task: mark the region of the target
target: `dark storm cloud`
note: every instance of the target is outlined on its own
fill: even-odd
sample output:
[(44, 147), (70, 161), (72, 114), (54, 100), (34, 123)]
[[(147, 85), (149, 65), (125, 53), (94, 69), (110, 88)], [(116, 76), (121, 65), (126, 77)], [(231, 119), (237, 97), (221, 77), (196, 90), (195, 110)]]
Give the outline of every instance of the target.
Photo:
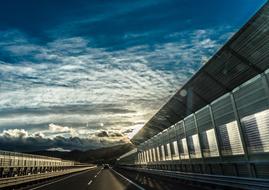
[(121, 133), (126, 134), (133, 132), (133, 129), (128, 129), (126, 130), (125, 130)]
[(108, 133), (106, 131), (102, 131), (98, 133), (95, 135), (98, 137), (109, 137)]
[(112, 133), (108, 135), (101, 135), (97, 137), (99, 138), (94, 137), (94, 136), (90, 138), (68, 137), (57, 136), (53, 138), (45, 138), (43, 134), (39, 133), (34, 134), (30, 136), (27, 131), (23, 130), (8, 130), (10, 131), (5, 131), (0, 134), (0, 146), (2, 150), (23, 151), (27, 151), (31, 152), (32, 151), (52, 149), (56, 147), (66, 150), (87, 150), (92, 149), (99, 148), (103, 146), (110, 146), (130, 142), (125, 138), (115, 138), (113, 139), (105, 138), (110, 136), (113, 137), (123, 137), (116, 133)]
[(97, 135), (95, 136), (100, 137), (122, 137), (123, 135), (123, 134), (116, 132), (109, 132), (105, 131), (101, 131), (95, 134)]

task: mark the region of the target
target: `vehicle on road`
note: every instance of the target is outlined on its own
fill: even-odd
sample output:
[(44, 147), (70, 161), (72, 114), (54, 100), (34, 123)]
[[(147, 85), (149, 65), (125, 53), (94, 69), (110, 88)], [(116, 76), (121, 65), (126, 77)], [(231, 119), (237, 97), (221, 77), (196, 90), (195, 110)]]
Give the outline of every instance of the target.
[(104, 169), (109, 169), (110, 168), (108, 164), (105, 164), (103, 168)]

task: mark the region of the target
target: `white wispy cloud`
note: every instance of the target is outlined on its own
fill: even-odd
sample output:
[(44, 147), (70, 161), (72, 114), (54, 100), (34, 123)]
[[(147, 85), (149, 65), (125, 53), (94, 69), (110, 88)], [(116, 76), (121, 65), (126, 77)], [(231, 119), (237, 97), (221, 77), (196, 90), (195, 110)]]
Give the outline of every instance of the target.
[(60, 148), (62, 147), (54, 147), (52, 148), (48, 148), (47, 151), (52, 151), (65, 152), (71, 152), (71, 150)]
[[(214, 32), (221, 33), (221, 29), (216, 30), (210, 29), (204, 29), (172, 34), (166, 38), (179, 40), (151, 46), (146, 44), (113, 51), (107, 49), (94, 47), (89, 39), (77, 37), (56, 40), (43, 45), (38, 44), (27, 38), (19, 32), (0, 33), (0, 35), (9, 35), (1, 43), (1, 50), (7, 52), (10, 56), (11, 61), (0, 61), (0, 129), (19, 126), (26, 129), (30, 125), (43, 125), (46, 129), (49, 124), (50, 130), (56, 134), (67, 133), (72, 137), (84, 137), (78, 130), (92, 130), (87, 138), (96, 138), (94, 134), (107, 129), (113, 130), (114, 135), (107, 134), (108, 138), (118, 137), (115, 133), (132, 136), (134, 132), (144, 124), (171, 95), (195, 73), (200, 67), (221, 45), (227, 34), (217, 39)], [(73, 123), (80, 123), (79, 127), (70, 125)], [(9, 39), (16, 39), (16, 43), (12, 43)], [(121, 133), (128, 130), (130, 133)], [(103, 126), (97, 125), (103, 122)]]
[(77, 136), (79, 135), (75, 129), (65, 126), (62, 126), (51, 123), (50, 125), (49, 123), (49, 130), (50, 132), (58, 134), (59, 133), (69, 133), (73, 138), (73, 136)]

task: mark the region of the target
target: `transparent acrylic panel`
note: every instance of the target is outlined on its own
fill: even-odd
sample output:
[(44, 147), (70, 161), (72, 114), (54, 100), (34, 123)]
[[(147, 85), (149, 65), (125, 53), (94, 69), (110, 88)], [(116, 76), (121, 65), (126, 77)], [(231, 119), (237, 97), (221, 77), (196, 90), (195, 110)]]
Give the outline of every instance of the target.
[(160, 152), (159, 147), (156, 147), (156, 154), (157, 158), (156, 156), (157, 161), (160, 161)]
[(171, 150), (170, 143), (167, 143), (166, 146), (167, 151), (167, 155), (166, 160), (171, 160), (172, 156), (171, 158)]
[(164, 145), (161, 145), (161, 150), (162, 156), (162, 160), (165, 161), (165, 150)]
[(171, 154), (172, 158), (175, 154), (175, 151), (173, 142), (170, 143)]
[(144, 161), (146, 165), (148, 161), (147, 160), (147, 156), (145, 150), (144, 153)]
[(216, 138), (214, 129), (210, 129), (210, 130), (205, 131), (201, 133), (200, 138), (201, 136), (201, 144), (202, 150), (204, 157), (214, 157), (219, 156), (219, 153)]
[(163, 155), (161, 146), (158, 146), (160, 157), (160, 161), (164, 160), (163, 159)]
[(150, 151), (146, 150), (147, 162), (148, 164), (150, 161), (149, 152)]
[(179, 154), (178, 145), (177, 141), (174, 141), (173, 143), (173, 147), (174, 151), (173, 160), (178, 160), (179, 158)]
[(201, 158), (201, 154), (199, 140), (198, 134), (194, 134), (196, 135), (189, 136), (188, 139), (188, 144), (190, 156), (192, 158)]
[(151, 163), (152, 162), (152, 158), (151, 149), (148, 150), (149, 158), (149, 162)]
[(144, 162), (146, 165), (147, 161), (147, 158), (146, 151), (143, 151)]
[(246, 141), (249, 153), (269, 152), (269, 110), (266, 110), (249, 116), (247, 116), (241, 119), (242, 126), (244, 127), (246, 135)]
[(150, 149), (152, 150), (153, 160), (153, 162), (156, 162), (156, 153), (154, 148)]
[(147, 151), (148, 159), (149, 164), (151, 161), (151, 156), (149, 148)]
[(165, 157), (167, 160), (168, 154), (168, 149), (166, 143), (164, 145)]
[(265, 86), (264, 80), (265, 80), (264, 76), (259, 75), (248, 81), (242, 85), (234, 91), (234, 96), (240, 119), (245, 135), (246, 145), (248, 150), (250, 154), (268, 152), (269, 140), (268, 130), (269, 118), (268, 112), (269, 104), (268, 93), (267, 95), (266, 89), (269, 86)]
[(221, 148), (222, 153), (224, 156), (227, 155), (237, 155), (244, 154), (244, 152), (240, 135), (237, 123), (238, 122), (234, 121), (224, 125), (218, 126), (218, 131), (220, 139), (219, 140)]
[(182, 138), (184, 139), (179, 140), (179, 150), (180, 158), (183, 159), (189, 159), (188, 149), (187, 144), (186, 138)]

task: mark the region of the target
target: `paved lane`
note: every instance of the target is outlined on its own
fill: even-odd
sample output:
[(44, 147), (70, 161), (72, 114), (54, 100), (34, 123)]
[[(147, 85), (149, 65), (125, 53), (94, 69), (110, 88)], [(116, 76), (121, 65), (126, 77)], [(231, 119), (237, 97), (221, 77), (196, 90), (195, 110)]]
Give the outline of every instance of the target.
[(92, 169), (86, 171), (74, 174), (67, 176), (61, 178), (56, 180), (50, 181), (48, 183), (35, 187), (28, 189), (31, 190), (87, 190), (88, 188), (88, 184), (91, 179), (93, 179), (96, 174), (101, 171), (102, 168), (100, 167)]
[(144, 173), (140, 173), (119, 169), (115, 170), (111, 169), (104, 169), (99, 167), (87, 171), (67, 176), (57, 179), (49, 181), (45, 184), (33, 188), (29, 188), (29, 190), (172, 190), (176, 189), (181, 190), (203, 190), (199, 187), (190, 186), (190, 183), (188, 183), (178, 180), (167, 178), (149, 175)]
[(133, 182), (125, 178), (120, 174), (116, 172), (111, 169), (103, 169), (102, 172), (93, 179), (88, 188), (88, 190), (143, 190), (145, 189), (136, 184), (132, 183)]
[(29, 188), (29, 190), (143, 190), (145, 189), (136, 184), (134, 184), (129, 180), (125, 178), (120, 174), (116, 172), (111, 169), (104, 169), (100, 167), (96, 168), (83, 172), (67, 176), (57, 179), (49, 181), (45, 184), (40, 185), (36, 187)]

